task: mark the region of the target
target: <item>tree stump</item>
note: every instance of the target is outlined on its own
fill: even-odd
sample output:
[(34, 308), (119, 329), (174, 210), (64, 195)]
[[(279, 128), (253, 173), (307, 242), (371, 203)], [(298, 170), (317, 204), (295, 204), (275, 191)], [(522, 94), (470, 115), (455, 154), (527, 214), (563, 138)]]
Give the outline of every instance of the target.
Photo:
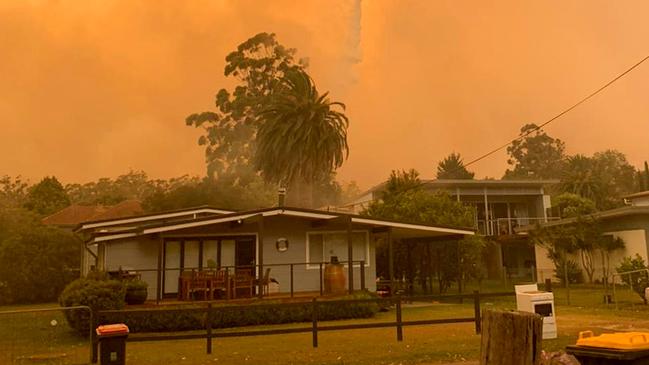
[(482, 331), (480, 361), (480, 365), (540, 365), (543, 322), (541, 315), (533, 313), (513, 311), (491, 310), (484, 310), (482, 314)]

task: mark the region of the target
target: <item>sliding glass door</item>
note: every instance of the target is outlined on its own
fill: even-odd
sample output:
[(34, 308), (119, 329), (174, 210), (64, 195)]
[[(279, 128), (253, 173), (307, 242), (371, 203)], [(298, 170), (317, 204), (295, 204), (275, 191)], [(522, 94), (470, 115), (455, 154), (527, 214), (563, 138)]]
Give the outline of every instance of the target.
[(182, 271), (200, 270), (210, 268), (240, 266), (254, 266), (256, 259), (256, 241), (254, 236), (228, 236), (199, 239), (194, 238), (190, 239), (165, 240), (164, 251), (163, 294), (170, 296), (178, 293), (179, 278)]

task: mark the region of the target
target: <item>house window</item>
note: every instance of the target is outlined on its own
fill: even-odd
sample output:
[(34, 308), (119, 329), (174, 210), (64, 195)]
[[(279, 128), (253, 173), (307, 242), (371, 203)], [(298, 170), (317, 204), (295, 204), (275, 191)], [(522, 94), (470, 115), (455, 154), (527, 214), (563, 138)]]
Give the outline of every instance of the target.
[[(341, 263), (348, 260), (347, 232), (311, 232), (307, 234), (307, 256), (308, 268), (319, 268), (319, 262), (329, 262), (332, 256), (336, 256)], [(364, 231), (356, 231), (352, 233), (352, 245), (353, 261), (364, 261), (367, 266), (369, 263), (369, 241), (368, 232)], [(359, 267), (359, 262), (354, 264)]]

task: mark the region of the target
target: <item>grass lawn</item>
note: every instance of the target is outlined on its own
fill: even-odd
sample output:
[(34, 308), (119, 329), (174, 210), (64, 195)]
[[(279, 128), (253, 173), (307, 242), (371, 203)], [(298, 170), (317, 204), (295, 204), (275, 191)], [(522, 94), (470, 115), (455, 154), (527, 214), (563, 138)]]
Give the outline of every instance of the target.
[[(213, 354), (207, 355), (205, 351), (205, 340), (191, 340), (127, 343), (127, 355), (129, 364), (287, 364), (434, 364), (471, 361), (478, 358), (480, 337), (475, 335), (473, 323), (404, 327), (404, 342), (397, 342), (395, 330), (390, 328), (328, 332), (319, 332), (319, 348), (312, 349), (310, 333), (299, 334), (213, 339)], [(87, 341), (70, 333), (61, 314), (49, 312), (14, 315), (0, 315), (0, 364), (28, 364), (27, 355), (48, 354), (54, 357), (49, 363), (58, 364), (77, 364), (86, 363), (89, 355)], [(595, 333), (630, 330), (649, 331), (649, 308), (641, 304), (640, 298), (626, 289), (618, 293), (622, 303), (618, 311), (603, 304), (601, 289), (582, 286), (571, 291), (571, 306), (566, 305), (566, 292), (560, 288), (555, 290), (559, 339), (544, 341), (544, 349), (554, 351), (574, 342), (579, 331), (592, 329)], [(404, 305), (403, 320), (460, 317), (472, 317), (474, 304), (428, 303), (416, 303), (412, 305)], [(515, 309), (514, 298), (499, 298), (483, 302), (483, 308)], [(379, 313), (374, 319), (335, 321), (336, 324), (394, 320), (394, 311)], [(290, 324), (283, 327), (305, 326), (305, 324)], [(0, 311), (14, 308), (1, 307)], [(52, 319), (57, 321), (53, 327)], [(255, 327), (250, 329), (269, 328)]]

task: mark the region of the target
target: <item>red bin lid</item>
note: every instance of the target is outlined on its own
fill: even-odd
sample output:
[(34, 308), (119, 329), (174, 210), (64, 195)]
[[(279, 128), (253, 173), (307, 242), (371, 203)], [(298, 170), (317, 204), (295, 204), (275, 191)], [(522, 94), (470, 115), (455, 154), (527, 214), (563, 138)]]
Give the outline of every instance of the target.
[(97, 327), (96, 331), (97, 335), (103, 336), (110, 335), (126, 334), (130, 333), (128, 327), (124, 324), (110, 324), (108, 325), (102, 325), (98, 327)]

